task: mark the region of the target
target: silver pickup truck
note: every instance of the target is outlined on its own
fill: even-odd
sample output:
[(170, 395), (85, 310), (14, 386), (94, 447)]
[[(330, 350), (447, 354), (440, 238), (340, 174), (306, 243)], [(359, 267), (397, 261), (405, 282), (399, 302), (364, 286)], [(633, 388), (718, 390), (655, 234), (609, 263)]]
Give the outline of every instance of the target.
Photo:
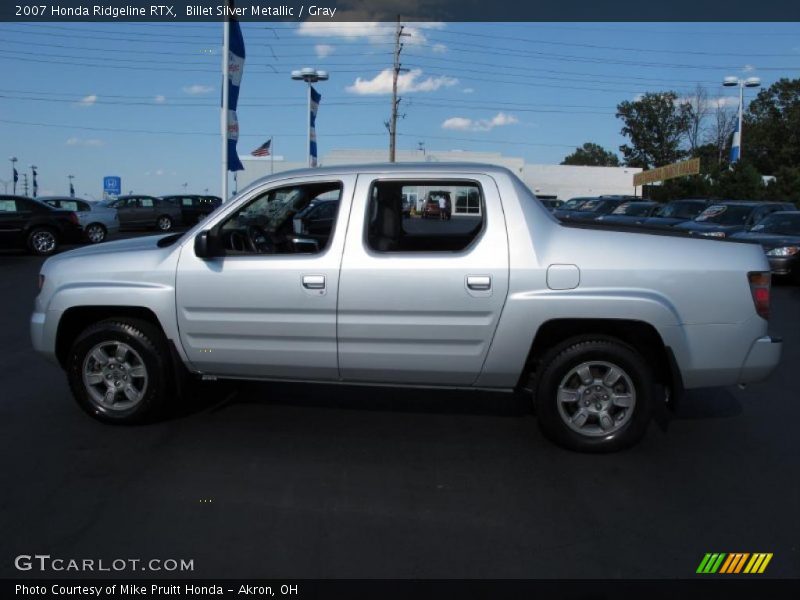
[[(258, 181), (185, 234), (120, 241), (70, 251), (48, 259), (42, 267), (31, 327), (34, 348), (64, 368), (74, 396), (86, 411), (105, 422), (126, 423), (156, 419), (176, 395), (191, 390), (191, 379), (283, 380), (514, 391), (531, 394), (542, 431), (552, 440), (571, 449), (600, 452), (627, 447), (642, 437), (655, 408), (686, 389), (748, 383), (766, 378), (779, 362), (782, 342), (767, 335), (770, 294), (769, 266), (759, 246), (560, 224), (511, 171), (490, 165), (398, 164), (313, 169), (283, 173)], [(454, 201), (450, 219), (423, 219), (413, 211), (403, 214), (402, 196), (425, 197), (430, 190), (449, 190)], [(332, 205), (329, 225), (296, 229), (292, 219), (313, 201)]]

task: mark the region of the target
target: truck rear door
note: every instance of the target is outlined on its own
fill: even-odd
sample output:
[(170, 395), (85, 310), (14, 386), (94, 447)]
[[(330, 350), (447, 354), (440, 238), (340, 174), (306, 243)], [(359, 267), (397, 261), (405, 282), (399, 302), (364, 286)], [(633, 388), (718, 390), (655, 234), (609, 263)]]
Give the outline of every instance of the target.
[[(497, 186), (491, 177), (479, 174), (437, 174), (433, 177), (393, 172), (384, 176), (373, 174), (358, 176), (340, 276), (337, 321), (339, 366), (342, 380), (351, 381), (444, 385), (471, 385), (480, 373), (508, 292), (509, 265), (507, 231)], [(451, 197), (469, 193), (480, 197), (480, 210), (471, 212), (455, 209), (450, 220), (424, 219), (419, 215), (402, 215), (402, 194), (424, 197), (432, 190), (449, 190)]]

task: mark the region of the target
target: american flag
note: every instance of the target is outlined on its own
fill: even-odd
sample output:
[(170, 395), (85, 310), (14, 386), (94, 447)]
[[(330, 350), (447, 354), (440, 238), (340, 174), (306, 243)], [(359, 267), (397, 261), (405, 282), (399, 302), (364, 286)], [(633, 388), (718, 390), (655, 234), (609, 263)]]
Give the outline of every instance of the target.
[(259, 157), (266, 156), (270, 156), (272, 138), (271, 138), (263, 144), (251, 152), (251, 155)]

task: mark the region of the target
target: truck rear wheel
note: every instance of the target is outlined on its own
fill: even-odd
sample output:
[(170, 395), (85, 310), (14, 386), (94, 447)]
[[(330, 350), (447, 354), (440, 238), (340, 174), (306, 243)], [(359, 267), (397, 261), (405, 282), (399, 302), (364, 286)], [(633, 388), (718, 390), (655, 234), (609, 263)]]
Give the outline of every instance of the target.
[(633, 445), (645, 434), (651, 416), (654, 395), (650, 368), (638, 352), (617, 339), (594, 337), (573, 339), (553, 349), (543, 358), (535, 389), (536, 412), (541, 430), (549, 439), (566, 448), (577, 451), (598, 453), (616, 451)]
[(147, 321), (135, 319), (108, 319), (90, 326), (80, 334), (70, 350), (67, 361), (67, 375), (73, 395), (80, 406), (91, 415), (104, 422), (123, 424), (131, 424), (152, 421), (162, 414), (166, 405), (170, 387), (170, 360), (169, 353), (160, 331)]

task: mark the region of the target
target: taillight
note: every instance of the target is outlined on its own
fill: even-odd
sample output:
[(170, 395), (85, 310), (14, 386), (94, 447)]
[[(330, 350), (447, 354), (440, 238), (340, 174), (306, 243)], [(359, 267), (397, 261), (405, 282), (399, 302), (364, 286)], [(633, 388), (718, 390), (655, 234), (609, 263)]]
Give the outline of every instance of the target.
[(771, 276), (770, 272), (749, 272), (748, 279), (756, 311), (758, 315), (765, 319), (769, 319), (771, 282)]
[(80, 225), (80, 222), (78, 217), (76, 213), (74, 212), (70, 212), (68, 216), (69, 221), (76, 225)]

